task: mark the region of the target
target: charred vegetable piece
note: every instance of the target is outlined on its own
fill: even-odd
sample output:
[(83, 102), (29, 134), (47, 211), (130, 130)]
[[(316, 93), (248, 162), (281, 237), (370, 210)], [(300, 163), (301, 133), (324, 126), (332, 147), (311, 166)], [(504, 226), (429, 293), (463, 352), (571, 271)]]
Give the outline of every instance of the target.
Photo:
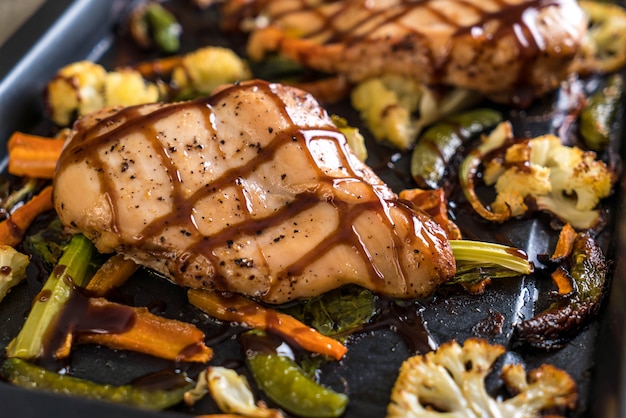
[[(602, 224), (602, 211), (596, 207), (601, 200), (610, 195), (616, 176), (603, 161), (595, 158), (597, 153), (563, 145), (559, 137), (552, 134), (547, 134), (532, 138), (514, 138), (509, 121), (502, 123), (475, 149), (463, 160), (459, 169), (459, 181), (465, 195), (474, 210), (487, 221), (504, 222), (511, 218), (523, 216), (533, 211), (545, 211), (578, 229), (589, 229)], [(487, 209), (476, 195), (474, 183), (481, 165), (484, 169), (482, 172), (485, 185), (494, 187), (497, 196)]]
[[(195, 362), (206, 363), (213, 357), (213, 350), (204, 344), (205, 335), (200, 329), (189, 323), (152, 314), (146, 307), (131, 307), (114, 303), (102, 298), (88, 298), (85, 316), (89, 315), (100, 316), (115, 315), (116, 320), (123, 329), (112, 332), (101, 329), (94, 330), (90, 329), (78, 332), (78, 340), (82, 343), (98, 344), (120, 350), (129, 350), (179, 362)], [(129, 324), (123, 324), (125, 320)]]
[(419, 189), (403, 189), (399, 194), (399, 198), (408, 200), (418, 208), (430, 214), (433, 218), (445, 231), (449, 239), (462, 239), (462, 234), (460, 228), (448, 217), (448, 205), (445, 191), (441, 188), (431, 190)]
[(581, 50), (571, 70), (583, 75), (592, 73), (603, 72), (607, 73), (620, 69), (626, 62), (626, 11), (619, 5), (610, 2), (588, 1), (580, 1), (579, 3), (587, 15), (589, 22), (589, 28)]
[(521, 364), (508, 364), (503, 367), (500, 377), (513, 396), (506, 399), (492, 397), (485, 384), (485, 380), (492, 370), (497, 359), (507, 351), (502, 345), (491, 345), (484, 339), (471, 338), (466, 340), (462, 346), (453, 340), (443, 344), (435, 351), (409, 358), (402, 364), (398, 378), (392, 390), (390, 403), (387, 410), (387, 418), (424, 417), (436, 418), (441, 417), (536, 417), (543, 416), (542, 412), (560, 412), (574, 409), (578, 397), (576, 383), (566, 372), (550, 365), (545, 364), (527, 373)]
[[(84, 60), (71, 63), (60, 69), (46, 86), (45, 94), (47, 111), (52, 121), (59, 126), (64, 127), (70, 126), (77, 118), (105, 107), (120, 106), (130, 106), (138, 104), (155, 102), (161, 98), (160, 85), (145, 80), (140, 72), (127, 68), (122, 68), (117, 71), (108, 71), (102, 66), (94, 62)], [(30, 165), (47, 165), (51, 163), (42, 159), (41, 161), (32, 161)], [(43, 156), (54, 159), (54, 154), (46, 151)]]
[(459, 182), (467, 200), (478, 214), (485, 219), (496, 222), (503, 222), (511, 217), (511, 211), (509, 209), (500, 213), (493, 211), (485, 207), (477, 196), (475, 188), (475, 182), (482, 160), (485, 156), (503, 146), (513, 139), (512, 126), (510, 122), (506, 121), (499, 124), (489, 135), (484, 137), (480, 145), (469, 153), (462, 162), (459, 168)]
[(53, 270), (38, 296), (34, 300), (32, 308), (23, 327), (15, 339), (11, 341), (7, 349), (7, 357), (16, 357), (24, 359), (36, 359), (45, 352), (46, 336), (72, 293), (73, 286), (83, 286), (90, 280), (89, 269), (95, 249), (92, 243), (80, 233), (73, 236), (57, 265)]
[(215, 46), (207, 46), (190, 52), (182, 56), (178, 64), (171, 69), (171, 79), (176, 91), (172, 99), (175, 101), (191, 99), (210, 94), (219, 86), (249, 79), (251, 75), (247, 62), (236, 54), (234, 50), (228, 48)]
[(620, 106), (624, 88), (624, 82), (621, 74), (614, 74), (608, 78), (606, 86), (593, 94), (589, 99), (582, 111), (580, 117), (580, 132), (584, 142), (587, 147), (597, 152), (602, 151), (606, 148), (610, 141), (610, 134)]
[(65, 247), (71, 238), (71, 236), (65, 232), (61, 223), (58, 217), (54, 216), (49, 223), (34, 234), (27, 234), (23, 241), (23, 244), (31, 256), (40, 258), (43, 263), (46, 267), (53, 268), (57, 263), (59, 259), (62, 255)]
[(27, 230), (36, 218), (43, 213), (53, 209), (52, 196), (52, 186), (48, 185), (42, 191), (24, 204), (13, 211), (9, 217), (0, 222), (0, 244), (12, 246), (17, 246), (23, 239)]
[(9, 291), (26, 277), (26, 269), (29, 263), (29, 257), (26, 255), (19, 252), (10, 246), (0, 245), (0, 302), (4, 298)]
[(3, 367), (4, 377), (12, 383), (25, 388), (42, 390), (65, 395), (79, 396), (85, 398), (121, 403), (151, 410), (161, 410), (181, 402), (186, 391), (193, 387), (193, 383), (181, 376), (179, 386), (171, 390), (152, 390), (131, 385), (116, 386), (105, 384), (100, 384), (68, 375), (61, 375), (17, 358), (9, 358), (4, 363)]
[(290, 314), (310, 325), (321, 333), (330, 336), (340, 334), (359, 327), (368, 322), (376, 313), (375, 295), (368, 290), (357, 286), (344, 286), (344, 287), (330, 291), (287, 309), (286, 313)]
[(182, 29), (175, 16), (157, 3), (153, 3), (147, 8), (145, 17), (149, 23), (154, 41), (157, 48), (163, 52), (168, 53), (177, 52), (180, 48), (180, 37)]
[(11, 186), (8, 179), (3, 179), (0, 187), (2, 188), (0, 202), (0, 214), (5, 215), (5, 216), (14, 210), (18, 204), (22, 203), (30, 196), (36, 192), (40, 184), (40, 180), (33, 178), (24, 178), (22, 184), (15, 189)]
[(461, 146), (474, 136), (495, 126), (503, 120), (499, 112), (489, 109), (475, 109), (450, 117), (443, 121), (434, 125), (425, 131), (418, 139), (412, 154), (411, 167), (411, 173), (420, 188), (438, 188), (446, 170), (449, 162)]
[[(229, 368), (217, 366), (212, 366), (204, 370), (198, 375), (196, 387), (185, 394), (184, 400), (187, 405), (192, 405), (209, 393), (221, 411), (225, 414), (232, 414), (230, 415), (223, 415), (224, 418), (242, 416), (258, 418), (284, 418), (283, 413), (278, 409), (269, 409), (263, 401), (255, 402), (255, 396), (250, 387), (246, 377)], [(219, 416), (211, 415), (211, 417), (219, 418)]]
[(145, 48), (155, 47), (160, 51), (166, 53), (174, 53), (180, 49), (180, 37), (182, 32), (182, 28), (174, 15), (157, 2), (152, 2), (136, 9), (131, 17), (130, 26), (130, 30), (136, 42), (141, 46)]
[(593, 237), (588, 233), (578, 233), (574, 242), (572, 253), (569, 259), (569, 273), (574, 290), (552, 304), (549, 308), (530, 319), (523, 321), (516, 326), (516, 332), (519, 340), (536, 348), (555, 349), (561, 347), (570, 338), (579, 332), (598, 311), (606, 281), (607, 267), (603, 252)]
[(251, 332), (242, 335), (242, 343), (246, 352), (246, 362), (256, 382), (269, 398), (282, 408), (299, 416), (306, 417), (339, 417), (344, 411), (348, 402), (348, 396), (336, 392), (319, 384), (306, 375), (293, 359), (276, 351), (281, 346), (281, 342), (262, 333)]

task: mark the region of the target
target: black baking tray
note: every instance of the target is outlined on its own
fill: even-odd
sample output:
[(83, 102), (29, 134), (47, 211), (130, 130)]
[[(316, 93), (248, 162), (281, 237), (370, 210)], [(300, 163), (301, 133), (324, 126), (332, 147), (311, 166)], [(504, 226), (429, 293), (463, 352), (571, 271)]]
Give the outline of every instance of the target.
[[(136, 49), (124, 35), (120, 23), (134, 2), (122, 0), (57, 0), (46, 2), (0, 49), (0, 141), (6, 141), (14, 130), (49, 134), (52, 126), (45, 120), (42, 92), (45, 85), (59, 68), (71, 62), (86, 58), (99, 61), (109, 68), (155, 57), (150, 53)], [(626, 214), (623, 209), (623, 180), (616, 185), (616, 194), (608, 201), (609, 223), (599, 239), (608, 256), (613, 262), (609, 293), (600, 315), (563, 349), (547, 352), (509, 351), (507, 360), (521, 360), (529, 370), (545, 362), (567, 370), (578, 383), (581, 396), (579, 408), (572, 416), (626, 417), (625, 387), (626, 267), (622, 261), (626, 253)], [(530, 317), (538, 308), (535, 299), (547, 289), (540, 279), (530, 277), (493, 283), (482, 297), (471, 296), (459, 291), (448, 291), (428, 301), (422, 315), (424, 323), (436, 342), (441, 343), (454, 338), (460, 341), (472, 336), (484, 337), (510, 348), (513, 325), (520, 317)], [(402, 338), (390, 329), (384, 328), (356, 335), (349, 342), (349, 352), (345, 359), (321, 369), (324, 383), (341, 391), (349, 391), (352, 398), (345, 417), (384, 417), (390, 389), (402, 361), (411, 354)], [(67, 418), (90, 417), (161, 417), (218, 412), (209, 399), (192, 409), (175, 408), (166, 412), (154, 413), (112, 404), (24, 390), (0, 381), (0, 415), (25, 417), (62, 416)], [(81, 346), (74, 352), (70, 366), (74, 373), (100, 381), (122, 384), (146, 372), (171, 367), (169, 363), (133, 353), (119, 352), (93, 346)], [(164, 316), (191, 321), (206, 331), (208, 339), (220, 333), (219, 325), (189, 306), (181, 289), (147, 272), (141, 272), (124, 287), (123, 292), (133, 296), (133, 303), (144, 306), (157, 305)], [(494, 229), (475, 217), (459, 219), (465, 231), (472, 231), (472, 239), (499, 240), (503, 237), (532, 254), (549, 253), (555, 241), (545, 218), (513, 221)], [(185, 3), (177, 9), (185, 26), (184, 51), (210, 43), (228, 46), (241, 51), (242, 39), (221, 36), (215, 11), (199, 11), (183, 0), (172, 1), (165, 4)], [(32, 300), (43, 280), (41, 272), (31, 269), (28, 280), (13, 290), (0, 305), (0, 347), (2, 351), (19, 330)], [(371, 143), (369, 162), (386, 182), (398, 190), (409, 182), (407, 157)], [(553, 129), (552, 120), (543, 116), (554, 112), (557, 96), (548, 96), (526, 111), (507, 111), (506, 115), (524, 134), (537, 135)], [(245, 374), (238, 342), (232, 337), (215, 344), (215, 356), (211, 364), (237, 366)], [(357, 125), (359, 117), (344, 102), (329, 108)], [(494, 315), (499, 315), (498, 327), (492, 327)], [(191, 366), (189, 373), (198, 372)]]

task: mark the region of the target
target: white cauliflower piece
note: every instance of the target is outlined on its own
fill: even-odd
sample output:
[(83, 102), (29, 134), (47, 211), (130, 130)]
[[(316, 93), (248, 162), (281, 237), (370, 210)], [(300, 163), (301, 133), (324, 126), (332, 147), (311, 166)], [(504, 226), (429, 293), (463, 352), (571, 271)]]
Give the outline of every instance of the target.
[(479, 95), (460, 88), (453, 89), (443, 95), (440, 91), (434, 91), (410, 79), (395, 75), (386, 75), (379, 77), (365, 80), (354, 87), (351, 96), (352, 106), (359, 111), (362, 119), (377, 141), (386, 142), (401, 150), (405, 150), (411, 148), (424, 127), (465, 108), (479, 100)]
[(615, 178), (604, 162), (595, 159), (597, 155), (590, 151), (584, 151), (577, 147), (569, 147), (562, 144), (558, 137), (550, 134), (516, 143), (507, 149), (504, 159), (496, 159), (486, 162), (484, 180), (487, 185), (494, 185), (497, 195), (491, 206), (494, 213), (499, 214), (507, 213), (511, 216), (521, 216), (529, 210), (525, 199), (532, 198), (537, 204), (537, 208), (552, 213), (560, 219), (579, 229), (592, 228), (599, 220), (599, 211), (595, 209), (601, 199), (609, 196)]
[(116, 71), (111, 71), (106, 74), (103, 92), (106, 106), (129, 106), (155, 102), (159, 100), (160, 94), (159, 90), (156, 84), (147, 82), (138, 71), (127, 69)]
[(267, 408), (265, 404), (261, 402), (256, 404), (253, 394), (246, 378), (235, 371), (226, 367), (213, 366), (204, 370), (199, 374), (197, 383), (195, 388), (185, 393), (184, 399), (186, 404), (192, 405), (207, 394), (210, 393), (221, 411), (227, 414), (235, 414), (248, 417), (261, 418), (282, 418), (283, 414), (280, 410)]
[(516, 416), (536, 416), (538, 411), (548, 409), (565, 407), (571, 409), (575, 406), (577, 399), (577, 388), (575, 383), (567, 373), (551, 365), (544, 364), (526, 374), (523, 366), (519, 364), (508, 364), (503, 367), (501, 377), (510, 391), (517, 395), (503, 402), (503, 406), (512, 413), (515, 411)]
[(53, 122), (60, 126), (68, 126), (78, 117), (109, 106), (128, 106), (158, 101), (161, 94), (156, 84), (146, 81), (138, 71), (127, 69), (116, 71), (108, 72), (101, 65), (88, 61), (80, 61), (68, 65), (60, 69), (46, 87), (46, 96), (48, 111)]
[(26, 268), (28, 265), (30, 260), (28, 256), (19, 252), (10, 246), (4, 245), (0, 245), (0, 301), (4, 298), (9, 291), (13, 287), (26, 277)]
[(613, 180), (604, 162), (596, 160), (596, 153), (589, 151), (585, 152), (577, 147), (568, 147), (561, 145), (557, 138), (550, 138), (551, 145), (548, 152), (548, 161), (544, 164), (550, 168), (550, 177), (554, 192), (566, 195), (576, 195), (576, 209), (582, 211), (594, 209), (601, 198), (608, 196), (611, 191)]
[(405, 99), (414, 97), (419, 98), (422, 94), (417, 84), (408, 80), (401, 91), (409, 91), (413, 93), (402, 95), (392, 87), (397, 85), (396, 76), (385, 76), (364, 81), (354, 88), (351, 95), (352, 105), (360, 112), (361, 117), (376, 140), (383, 142), (387, 142), (400, 149), (408, 149), (416, 141), (417, 131), (411, 122), (411, 113), (417, 110), (417, 102)]
[(490, 396), (485, 387), (484, 380), (491, 371), (494, 363), (506, 350), (500, 345), (491, 345), (483, 339), (467, 339), (462, 347), (455, 340), (441, 345), (437, 351), (411, 357), (403, 363), (397, 380), (392, 390), (390, 403), (387, 410), (387, 418), (434, 418), (438, 417), (457, 418), (486, 418), (491, 417), (512, 418), (535, 417), (543, 410), (550, 408), (573, 408), (577, 397), (576, 385), (567, 373), (554, 367), (545, 365), (529, 373), (527, 378), (522, 365), (504, 366), (502, 376), (503, 380), (514, 392), (514, 396), (505, 400), (497, 400)]
[(46, 99), (49, 113), (53, 122), (60, 126), (67, 126), (78, 116), (100, 109), (104, 106), (104, 98), (102, 94), (106, 75), (104, 67), (90, 61), (80, 61), (68, 65), (60, 69), (55, 76), (48, 84), (46, 88)]
[(181, 61), (172, 71), (172, 79), (177, 88), (181, 90), (182, 97), (189, 96), (206, 95), (211, 94), (216, 87), (223, 84), (228, 84), (249, 79), (252, 75), (247, 63), (232, 50), (224, 47), (208, 46), (186, 54)]

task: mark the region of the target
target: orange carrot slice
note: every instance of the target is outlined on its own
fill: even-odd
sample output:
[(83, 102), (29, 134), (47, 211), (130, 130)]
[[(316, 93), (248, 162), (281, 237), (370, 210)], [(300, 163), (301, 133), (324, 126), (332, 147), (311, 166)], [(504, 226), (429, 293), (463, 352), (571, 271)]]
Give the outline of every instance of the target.
[(205, 334), (192, 324), (155, 315), (149, 312), (147, 308), (139, 307), (132, 307), (115, 303), (102, 298), (89, 298), (89, 308), (96, 315), (111, 313), (117, 316), (125, 316), (131, 319), (131, 323), (123, 332), (115, 333), (80, 333), (77, 340), (81, 343), (93, 343), (103, 345), (110, 348), (134, 351), (170, 360), (185, 362), (195, 362), (206, 363), (212, 358), (213, 350), (204, 344)]
[(64, 138), (50, 138), (33, 135), (20, 132), (15, 132), (8, 141), (8, 150), (9, 154), (8, 167), (8, 173), (18, 176), (26, 176), (36, 178), (49, 179), (53, 178), (55, 171), (57, 162), (62, 150), (65, 140)]
[(301, 347), (309, 351), (326, 355), (338, 360), (345, 355), (347, 348), (335, 339), (325, 336), (314, 329), (304, 324), (291, 316), (263, 306), (251, 300), (238, 295), (226, 295), (206, 290), (192, 289), (188, 291), (189, 302), (204, 312), (216, 318), (232, 322), (236, 322), (249, 327), (275, 332), (296, 343)]
[(47, 186), (37, 195), (23, 205), (19, 207), (6, 219), (0, 222), (0, 244), (12, 246), (15, 246), (21, 242), (28, 228), (37, 216), (54, 208), (52, 197), (52, 186)]
[(121, 254), (116, 254), (109, 258), (96, 272), (89, 282), (86, 288), (92, 296), (105, 296), (109, 291), (122, 285), (137, 270), (138, 266), (134, 261), (127, 259)]

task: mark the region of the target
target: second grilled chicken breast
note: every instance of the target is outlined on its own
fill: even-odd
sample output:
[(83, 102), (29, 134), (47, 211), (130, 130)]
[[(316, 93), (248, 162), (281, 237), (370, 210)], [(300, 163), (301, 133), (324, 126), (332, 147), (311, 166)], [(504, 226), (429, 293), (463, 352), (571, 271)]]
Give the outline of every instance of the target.
[(247, 51), (253, 59), (260, 59), (273, 52), (279, 52), (304, 65), (323, 72), (344, 74), (350, 81), (355, 82), (385, 74), (398, 74), (428, 85), (445, 85), (473, 89), (497, 101), (525, 105), (533, 98), (555, 88), (568, 72), (571, 63), (583, 42), (587, 28), (587, 18), (575, 0), (270, 0), (227, 0), (223, 10), (226, 29), (252, 28)]
[(152, 104), (102, 111), (85, 117), (76, 124), (59, 161), (54, 182), (54, 202), (62, 222), (72, 230), (86, 234), (102, 252), (117, 251), (161, 273), (183, 286), (238, 292), (273, 304), (313, 296), (348, 283), (355, 283), (385, 295), (397, 297), (426, 296), (455, 273), (455, 262), (444, 231), (427, 215), (401, 200), (349, 150), (345, 137), (336, 129), (328, 115), (310, 95), (291, 87), (254, 80), (224, 88), (209, 98), (174, 104)]

